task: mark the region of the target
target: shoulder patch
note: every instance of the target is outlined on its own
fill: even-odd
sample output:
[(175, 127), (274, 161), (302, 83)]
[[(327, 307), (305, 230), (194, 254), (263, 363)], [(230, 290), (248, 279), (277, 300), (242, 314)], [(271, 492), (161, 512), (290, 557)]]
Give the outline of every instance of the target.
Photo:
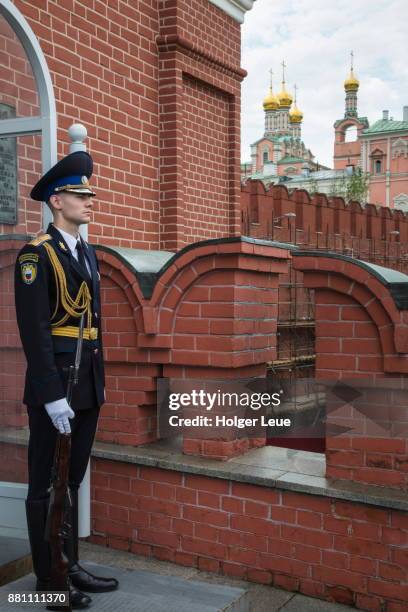
[(29, 244), (34, 246), (38, 246), (42, 244), (44, 242), (52, 239), (52, 236), (49, 234), (42, 234), (28, 243)]
[(35, 280), (37, 276), (37, 264), (33, 262), (26, 262), (21, 264), (21, 273), (22, 279), (25, 284), (32, 284)]
[(24, 263), (22, 262), (29, 261), (38, 262), (39, 258), (39, 257), (38, 253), (33, 253), (29, 252), (31, 253), (25, 253), (19, 256), (18, 259), (19, 263)]

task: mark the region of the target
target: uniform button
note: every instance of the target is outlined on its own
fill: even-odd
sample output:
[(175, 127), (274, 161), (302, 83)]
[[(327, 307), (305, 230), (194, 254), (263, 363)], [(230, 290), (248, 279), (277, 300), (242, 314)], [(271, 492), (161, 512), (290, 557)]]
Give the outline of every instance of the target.
[(94, 350), (94, 354), (98, 354), (98, 348), (95, 348)]

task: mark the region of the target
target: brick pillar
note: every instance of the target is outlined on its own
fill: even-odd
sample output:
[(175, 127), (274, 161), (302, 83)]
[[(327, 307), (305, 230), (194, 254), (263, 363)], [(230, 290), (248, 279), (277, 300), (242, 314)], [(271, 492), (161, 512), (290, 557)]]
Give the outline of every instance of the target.
[[(408, 378), (408, 276), (344, 256), (327, 253), (305, 251), (294, 253), (294, 268), (304, 272), (304, 286), (315, 290), (316, 314), (316, 378), (342, 382), (345, 386), (338, 386), (333, 393), (327, 419), (329, 428), (334, 423), (350, 427), (350, 432), (335, 436), (328, 436), (326, 442), (326, 475), (330, 477), (398, 488), (408, 491), (408, 420), (407, 416)], [(357, 396), (346, 397), (358, 378)]]
[(247, 72), (240, 67), (240, 24), (208, 2), (196, 0), (186, 3), (164, 0), (161, 4), (159, 14), (159, 34), (155, 40), (158, 52), (159, 110), (160, 216), (160, 248), (174, 251), (197, 240), (240, 234), (240, 84)]
[[(270, 269), (269, 273), (260, 274), (259, 269), (239, 269), (241, 259), (234, 255), (223, 259), (229, 261), (230, 269), (212, 270), (208, 268), (185, 293), (175, 321), (172, 356), (170, 362), (164, 368), (165, 376), (202, 380), (219, 378), (232, 380), (240, 378), (262, 377), (266, 375), (265, 363), (276, 357), (276, 337), (278, 294), (278, 272), (283, 269), (283, 261), (264, 262)], [(261, 431), (248, 437), (246, 430), (232, 427), (215, 429), (201, 428), (199, 437), (194, 429), (185, 432), (183, 450), (187, 454), (198, 454), (220, 459), (225, 459), (245, 452), (254, 446), (264, 446), (265, 438)], [(217, 416), (234, 417), (238, 412), (236, 407), (218, 407), (210, 413), (213, 419)], [(249, 391), (232, 384), (229, 392)], [(195, 309), (201, 314), (198, 318), (189, 316)]]

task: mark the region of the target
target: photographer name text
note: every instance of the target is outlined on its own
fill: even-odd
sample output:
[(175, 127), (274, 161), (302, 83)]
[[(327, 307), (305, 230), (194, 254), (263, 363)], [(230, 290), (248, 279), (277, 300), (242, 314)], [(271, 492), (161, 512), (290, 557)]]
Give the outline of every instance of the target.
[(190, 418), (179, 417), (178, 415), (173, 415), (169, 417), (169, 425), (173, 427), (234, 427), (238, 428), (253, 427), (291, 427), (291, 419), (287, 418), (274, 418), (266, 417), (263, 415), (259, 417), (243, 418), (236, 416), (228, 417), (224, 415), (218, 415), (214, 417), (211, 417), (200, 415)]

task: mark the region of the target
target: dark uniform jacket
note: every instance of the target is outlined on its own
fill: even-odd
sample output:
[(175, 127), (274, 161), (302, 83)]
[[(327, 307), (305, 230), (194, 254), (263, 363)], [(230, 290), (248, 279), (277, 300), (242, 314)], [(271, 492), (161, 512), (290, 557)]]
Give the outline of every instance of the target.
[[(50, 259), (45, 243), (52, 247), (65, 274), (67, 291), (72, 300), (76, 298), (82, 282), (86, 280), (92, 299), (90, 305), (92, 315), (91, 326), (98, 329), (98, 339), (84, 339), (78, 385), (74, 387), (71, 404), (73, 410), (81, 410), (103, 405), (105, 399), (103, 349), (101, 332), (100, 272), (94, 248), (83, 240), (84, 250), (91, 268), (92, 280), (86, 277), (81, 267), (73, 256), (62, 235), (54, 225), (50, 224), (47, 229), (48, 239), (44, 235), (26, 244), (18, 254), (15, 267), (15, 301), (17, 320), (27, 365), (23, 402), (28, 405), (42, 405), (66, 396), (69, 366), (74, 364), (77, 338), (51, 334), (51, 322), (58, 322), (66, 313), (62, 303), (61, 294), (56, 278), (55, 268)], [(62, 326), (79, 326), (79, 317), (69, 316)]]

